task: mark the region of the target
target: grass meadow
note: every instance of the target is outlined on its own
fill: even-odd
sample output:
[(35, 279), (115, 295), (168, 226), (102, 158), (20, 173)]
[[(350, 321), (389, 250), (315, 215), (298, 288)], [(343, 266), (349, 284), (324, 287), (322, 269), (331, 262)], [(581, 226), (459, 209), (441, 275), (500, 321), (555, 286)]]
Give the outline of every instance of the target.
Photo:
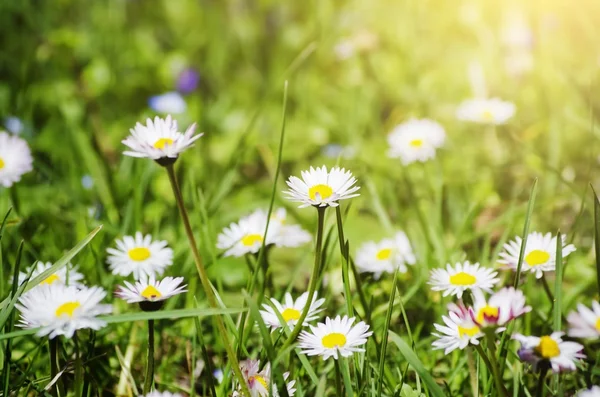
[(600, 189), (600, 1), (384, 0), (320, 1), (232, 0), (159, 0), (55, 1), (0, 1), (0, 267), (0, 396), (405, 396), (600, 396), (600, 204), (593, 188)]

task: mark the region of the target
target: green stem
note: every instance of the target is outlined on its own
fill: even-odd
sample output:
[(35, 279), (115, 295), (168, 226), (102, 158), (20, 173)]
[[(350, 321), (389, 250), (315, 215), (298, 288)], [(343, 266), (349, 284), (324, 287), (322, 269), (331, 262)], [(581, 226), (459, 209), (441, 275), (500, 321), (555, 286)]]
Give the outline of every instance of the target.
[(143, 389), (144, 394), (148, 394), (151, 390), (153, 382), (154, 374), (154, 320), (148, 320), (148, 341), (147, 358), (146, 375), (144, 384)]
[(318, 212), (318, 221), (316, 242), (314, 266), (312, 272), (309, 284), (309, 289), (306, 304), (293, 330), (286, 340), (280, 351), (284, 351), (292, 344), (299, 334), (302, 328), (304, 320), (307, 316), (311, 306), (319, 277), (318, 275), (321, 263), (321, 256), (323, 236), (324, 222), (325, 212), (328, 207), (316, 207)]
[(83, 379), (83, 370), (82, 361), (79, 344), (78, 335), (76, 331), (73, 338), (75, 350), (75, 396), (83, 395), (81, 394)]
[(540, 370), (540, 372), (537, 385), (536, 393), (536, 397), (542, 397), (544, 393), (543, 394), (545, 384), (545, 380), (548, 369), (549, 369), (547, 365), (543, 365)]
[(335, 362), (335, 374), (336, 374), (335, 378), (336, 396), (341, 397), (342, 395), (342, 391), (341, 382), (342, 384), (340, 366), (338, 360), (334, 360)]
[[(490, 359), (481, 346), (481, 344), (475, 346), (481, 357), (492, 374), (496, 387), (498, 394), (503, 397), (507, 397), (507, 393), (502, 382), (497, 365), (495, 359)], [(494, 355), (494, 353), (490, 351), (490, 355)]]
[[(50, 361), (51, 375), (51, 381), (54, 381), (58, 373), (58, 337), (53, 337), (55, 338), (49, 339)], [(59, 394), (59, 384), (60, 380), (58, 378), (55, 383), (51, 389), (51, 393), (53, 397), (57, 397)]]
[(340, 356), (337, 361), (341, 362), (340, 363), (341, 370), (344, 383), (345, 393), (346, 397), (353, 397), (353, 392), (349, 369), (349, 364), (346, 358)]
[[(171, 185), (184, 226), (191, 250), (193, 254), (194, 260), (202, 285), (207, 297), (209, 304), (212, 308), (219, 308), (219, 306), (201, 258), (190, 223), (188, 214), (184, 204), (183, 197), (175, 175), (173, 164), (166, 166), (167, 171)], [(227, 353), (229, 363), (242, 389), (243, 395), (250, 395), (247, 384), (239, 367), (238, 360), (221, 316), (215, 316), (217, 327)]]
[(478, 379), (476, 366), (475, 359), (472, 348), (467, 347), (467, 361), (469, 373), (470, 383), (472, 394), (474, 396), (478, 396), (479, 394)]
[(342, 216), (339, 204), (336, 208), (336, 217), (337, 221), (338, 237), (340, 249), (342, 260), (342, 273), (345, 293), (345, 297), (347, 309), (347, 313), (349, 317), (353, 317), (354, 315), (350, 285), (348, 267), (349, 263), (348, 256), (348, 247), (344, 236), (343, 227)]

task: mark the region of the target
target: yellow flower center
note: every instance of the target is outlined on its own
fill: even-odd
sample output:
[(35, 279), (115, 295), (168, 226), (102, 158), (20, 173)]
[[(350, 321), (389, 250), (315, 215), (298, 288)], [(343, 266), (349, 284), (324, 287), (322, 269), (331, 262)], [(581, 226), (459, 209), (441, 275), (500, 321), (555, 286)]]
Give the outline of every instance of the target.
[(494, 120), (494, 116), (493, 112), (487, 109), (483, 111), (481, 115), (482, 119), (486, 120), (487, 121), (492, 121)]
[(473, 337), (474, 336), (478, 333), (480, 329), (476, 326), (470, 327), (464, 327), (458, 326), (459, 336), (461, 338), (466, 335), (469, 337)]
[(595, 325), (596, 329), (600, 332), (600, 316), (597, 320)]
[(268, 384), (264, 377), (260, 375), (256, 375), (248, 378), (248, 383), (251, 384), (255, 381), (259, 383), (268, 391)]
[(549, 359), (560, 355), (560, 349), (557, 342), (549, 336), (541, 336), (539, 345), (534, 349), (538, 354), (544, 358)]
[(55, 313), (56, 317), (61, 317), (64, 315), (68, 315), (69, 317), (73, 317), (74, 311), (82, 305), (78, 302), (74, 301), (70, 302), (67, 302), (63, 304), (57, 308)]
[(153, 299), (162, 297), (162, 295), (154, 286), (150, 285), (149, 285), (142, 291), (141, 296), (147, 299)]
[(484, 321), (488, 321), (492, 320), (493, 321), (497, 320), (499, 314), (499, 310), (498, 307), (494, 307), (487, 305), (479, 309), (477, 316), (477, 322), (479, 323), (483, 323)]
[(49, 285), (59, 280), (59, 277), (55, 274), (53, 274), (51, 275), (41, 282), (41, 284), (49, 284)]
[(0, 159), (0, 169), (3, 169), (5, 167), (5, 163), (1, 157)]
[(532, 267), (545, 264), (550, 258), (550, 254), (548, 252), (539, 250), (533, 250), (525, 257), (525, 261), (526, 261), (528, 265)]
[(135, 247), (137, 248), (130, 249), (128, 252), (129, 258), (135, 261), (143, 261), (147, 259), (151, 256), (150, 251), (148, 248), (144, 247)]
[(301, 317), (301, 312), (295, 309), (291, 308), (287, 308), (282, 312), (282, 316), (286, 323), (290, 321), (291, 320), (297, 320)]
[(158, 149), (164, 149), (166, 145), (171, 145), (175, 142), (172, 139), (168, 138), (160, 138), (155, 142), (153, 146)]
[(409, 142), (410, 146), (415, 147), (413, 148), (418, 148), (422, 147), (424, 143), (422, 139), (414, 139)]
[(389, 259), (392, 253), (392, 249), (388, 248), (384, 248), (377, 252), (376, 257), (379, 260), (385, 260)]
[[(310, 186), (309, 193), (310, 200), (323, 200), (329, 198), (333, 193), (333, 191), (331, 187), (327, 185), (322, 184), (318, 184), (311, 187)], [(318, 195), (318, 199), (317, 199), (317, 195)]]
[(242, 244), (249, 247), (254, 245), (256, 243), (262, 243), (263, 239), (261, 235), (257, 234), (251, 234), (244, 236), (241, 240)]
[(344, 347), (346, 343), (346, 336), (340, 333), (330, 333), (322, 338), (322, 343), (325, 348), (327, 348), (331, 349), (337, 347)]
[(476, 280), (476, 277), (470, 274), (464, 272), (460, 272), (451, 276), (450, 277), (450, 283), (454, 285), (463, 286), (471, 285), (475, 284)]

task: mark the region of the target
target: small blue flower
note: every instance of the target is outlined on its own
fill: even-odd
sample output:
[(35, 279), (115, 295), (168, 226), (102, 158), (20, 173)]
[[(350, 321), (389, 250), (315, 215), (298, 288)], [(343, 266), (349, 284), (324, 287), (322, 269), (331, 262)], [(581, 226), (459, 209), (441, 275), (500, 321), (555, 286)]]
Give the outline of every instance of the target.
[(12, 133), (16, 135), (19, 135), (24, 129), (24, 123), (18, 118), (14, 116), (10, 116), (5, 119), (5, 127)]
[(185, 101), (179, 93), (175, 92), (169, 92), (164, 94), (151, 97), (148, 102), (150, 108), (159, 113), (172, 114), (180, 114), (186, 111), (187, 106)]
[(183, 94), (187, 94), (192, 92), (198, 87), (199, 79), (200, 81), (200, 76), (198, 72), (191, 68), (185, 68), (180, 74), (177, 81), (177, 90)]

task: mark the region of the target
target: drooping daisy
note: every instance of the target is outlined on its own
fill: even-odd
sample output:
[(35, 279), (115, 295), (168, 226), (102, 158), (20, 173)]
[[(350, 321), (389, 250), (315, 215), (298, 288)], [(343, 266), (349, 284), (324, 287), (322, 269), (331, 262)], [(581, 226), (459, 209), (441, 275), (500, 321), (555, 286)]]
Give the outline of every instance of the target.
[(33, 161), (29, 147), (26, 141), (16, 136), (13, 136), (4, 131), (0, 131), (0, 186), (11, 187), (14, 183), (19, 182), (23, 174), (32, 171), (33, 167), (32, 165)]
[[(556, 259), (557, 237), (549, 233), (544, 234), (537, 232), (533, 232), (528, 235), (521, 272), (534, 272), (538, 279), (542, 277), (544, 271), (555, 271)], [(516, 270), (517, 268), (522, 241), (521, 237), (517, 236), (514, 240), (504, 245), (504, 252), (499, 254), (501, 259), (497, 261), (509, 268)], [(576, 250), (573, 244), (566, 244), (566, 236), (562, 234), (562, 257), (564, 258)]]
[(312, 238), (311, 234), (304, 230), (301, 226), (293, 224), (288, 224), (286, 219), (288, 214), (284, 208), (277, 208), (271, 216), (270, 228), (275, 222), (274, 221), (278, 222), (274, 239), (274, 243), (276, 246), (293, 248), (311, 242)]
[(388, 152), (388, 156), (394, 158), (400, 158), (403, 164), (407, 165), (414, 162), (425, 162), (435, 157), (436, 149), (440, 148), (444, 143), (446, 135), (444, 128), (438, 123), (432, 120), (426, 119), (412, 119), (395, 127), (387, 138), (390, 148)]
[(193, 145), (196, 140), (200, 138), (203, 134), (194, 135), (196, 125), (192, 124), (184, 134), (178, 131), (177, 121), (173, 120), (170, 115), (163, 119), (156, 116), (154, 120), (147, 119), (146, 126), (139, 123), (130, 131), (131, 135), (121, 142), (132, 150), (123, 152), (128, 156), (143, 158), (149, 158), (155, 160), (164, 160), (165, 165), (174, 162), (181, 153)]
[(394, 238), (387, 238), (377, 242), (368, 242), (363, 244), (357, 251), (356, 262), (357, 267), (360, 272), (369, 272), (373, 273), (375, 279), (379, 279), (383, 272), (394, 273), (397, 268), (400, 273), (405, 273), (407, 270), (406, 264), (412, 265), (417, 262), (409, 240), (404, 232), (400, 231), (395, 234)]
[(152, 276), (147, 279), (143, 279), (137, 282), (133, 285), (125, 280), (125, 287), (119, 287), (115, 295), (123, 299), (129, 303), (139, 303), (143, 311), (152, 311), (159, 310), (163, 305), (165, 300), (175, 295), (186, 292), (185, 285), (180, 285), (184, 282), (184, 277), (166, 277), (162, 280), (158, 281)]
[(569, 325), (568, 335), (572, 337), (583, 338), (594, 338), (596, 339), (600, 337), (600, 303), (596, 301), (592, 301), (592, 310), (582, 304), (578, 304), (577, 308), (578, 310), (570, 313), (567, 318)]
[(308, 171), (301, 171), (302, 179), (292, 176), (286, 182), (290, 189), (284, 192), (288, 199), (302, 203), (299, 208), (311, 206), (325, 207), (330, 206), (335, 207), (339, 205), (340, 200), (347, 199), (359, 196), (356, 192), (361, 188), (355, 185), (356, 180), (350, 171), (347, 171), (343, 168), (335, 167), (328, 171), (326, 165), (319, 168), (310, 167)]
[(508, 322), (530, 311), (531, 307), (526, 305), (525, 297), (522, 292), (511, 287), (506, 287), (495, 293), (487, 300), (481, 290), (473, 290), (474, 302), (473, 306), (469, 310), (472, 320), (481, 328), (495, 328), (499, 331), (503, 330)]
[(442, 296), (455, 295), (459, 298), (462, 298), (463, 292), (467, 290), (473, 290), (477, 289), (485, 291), (489, 293), (494, 285), (500, 280), (496, 277), (498, 273), (492, 269), (480, 267), (479, 263), (471, 264), (467, 261), (463, 263), (456, 263), (454, 267), (449, 264), (446, 265), (446, 269), (441, 268), (432, 270), (429, 283), (433, 291), (444, 291)]
[(451, 304), (449, 308), (448, 316), (441, 316), (445, 325), (434, 324), (435, 329), (440, 333), (433, 333), (438, 339), (432, 343), (433, 349), (444, 349), (444, 354), (448, 354), (457, 348), (462, 350), (470, 344), (475, 345), (479, 345), (479, 339), (484, 335), (481, 331), (479, 326), (475, 323), (469, 314), (467, 309), (461, 306)]
[(98, 315), (111, 313), (113, 306), (100, 303), (107, 293), (100, 287), (83, 287), (67, 286), (57, 283), (41, 285), (31, 290), (26, 294), (20, 297), (19, 302), (15, 305), (21, 313), (20, 327), (29, 329), (40, 328), (36, 335), (41, 336), (49, 335), (50, 339), (62, 334), (70, 339), (76, 330), (86, 328), (98, 330), (106, 325), (105, 321), (98, 319)]
[(457, 109), (457, 117), (459, 120), (485, 124), (499, 125), (507, 122), (515, 114), (515, 106), (512, 102), (507, 102), (497, 98), (486, 99), (480, 98), (465, 100)]
[[(67, 285), (78, 286), (82, 286), (83, 275), (77, 271), (77, 267), (69, 263), (65, 266), (62, 267), (54, 273), (50, 275), (42, 281), (41, 281), (39, 285), (58, 283)], [(33, 272), (30, 268), (23, 272), (19, 272), (18, 281), (20, 286), (27, 278), (29, 272), (32, 271), (30, 281), (54, 265), (50, 262), (46, 262), (46, 263), (38, 261), (34, 266)]]
[(365, 348), (359, 347), (366, 343), (368, 337), (372, 335), (368, 325), (362, 321), (353, 326), (352, 325), (356, 319), (345, 316), (341, 319), (339, 315), (333, 319), (327, 317), (324, 323), (319, 323), (315, 326), (310, 325), (311, 332), (303, 331), (299, 337), (299, 346), (304, 354), (311, 356), (318, 355), (322, 356), (323, 360), (333, 357), (336, 361), (339, 357), (348, 357), (357, 352), (364, 352)]
[(168, 114), (180, 114), (184, 112), (187, 108), (186, 102), (180, 94), (176, 92), (168, 92), (161, 95), (152, 96), (148, 101), (150, 108), (159, 113)]
[(144, 395), (140, 395), (140, 397), (183, 397), (181, 394), (177, 393), (172, 393), (165, 391), (166, 392), (153, 391), (149, 393)]
[[(294, 301), (290, 293), (285, 293), (284, 302), (282, 303), (271, 297), (271, 301), (283, 318), (288, 326), (294, 327), (301, 315), (301, 314), (307, 304), (308, 292), (305, 292)], [(267, 325), (271, 326), (273, 330), (282, 326), (282, 325), (274, 309), (269, 304), (264, 304), (262, 305), (265, 310), (260, 311), (263, 320)], [(323, 298), (317, 299), (316, 293), (313, 297), (308, 313), (302, 325), (308, 325), (309, 322), (318, 318), (318, 313), (324, 309), (320, 308), (325, 301)]]
[(526, 336), (519, 334), (513, 335), (513, 338), (521, 343), (521, 347), (518, 352), (520, 359), (533, 365), (535, 371), (540, 362), (545, 361), (549, 363), (554, 373), (576, 370), (576, 364), (581, 358), (585, 358), (585, 354), (581, 353), (584, 347), (580, 344), (575, 342), (562, 341), (563, 332), (555, 332), (550, 335), (538, 337), (534, 336)]
[[(245, 360), (240, 362), (240, 369), (250, 392), (250, 397), (267, 397), (270, 395), (269, 389), (272, 383), (273, 389), (271, 393), (274, 397), (278, 397), (279, 394), (274, 381), (271, 381), (271, 371), (269, 362), (260, 372), (260, 360)], [(294, 396), (296, 389), (294, 388), (295, 384), (295, 380), (286, 383), (287, 392), (290, 397)], [(239, 386), (234, 383), (234, 392), (231, 397), (240, 397), (243, 395)], [(289, 372), (286, 372), (282, 375), (285, 381), (289, 378)]]
[(173, 259), (173, 252), (171, 248), (167, 247), (167, 241), (152, 241), (152, 235), (144, 235), (140, 232), (136, 232), (135, 236), (126, 236), (121, 240), (116, 240), (117, 249), (111, 248), (106, 249), (109, 255), (107, 261), (112, 272), (116, 275), (127, 276), (133, 273), (134, 279), (139, 279), (144, 276), (150, 276), (161, 275), (166, 267), (171, 266)]
[(585, 389), (578, 392), (575, 397), (600, 397), (600, 386), (591, 386), (593, 387), (589, 389)]

